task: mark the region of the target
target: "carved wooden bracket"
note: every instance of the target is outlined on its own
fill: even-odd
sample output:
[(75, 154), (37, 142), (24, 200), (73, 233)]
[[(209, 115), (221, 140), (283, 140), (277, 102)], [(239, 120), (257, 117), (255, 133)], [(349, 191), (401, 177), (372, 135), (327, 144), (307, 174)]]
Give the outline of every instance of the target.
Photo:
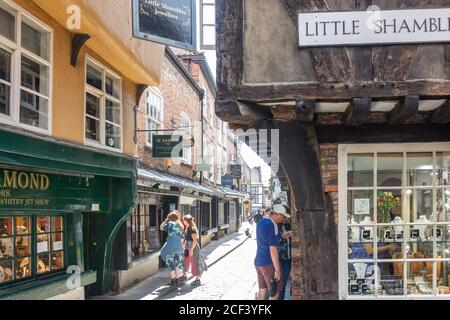
[(351, 103), (347, 108), (343, 116), (345, 124), (348, 125), (357, 126), (362, 124), (369, 117), (372, 100), (366, 97), (367, 98), (354, 98)]
[(136, 104), (139, 106), (140, 101), (142, 97), (142, 96), (145, 92), (148, 87), (148, 85), (140, 84), (137, 85), (136, 96)]
[(399, 124), (412, 117), (418, 112), (420, 99), (418, 95), (414, 96), (407, 96), (400, 102), (395, 106), (393, 110), (391, 110), (388, 116), (389, 122), (391, 124)]
[(77, 61), (78, 56), (81, 49), (86, 42), (87, 41), (91, 38), (91, 36), (87, 34), (72, 34), (72, 39), (71, 58), (71, 62), (70, 62), (73, 67), (76, 67)]
[(215, 107), (216, 115), (223, 120), (233, 124), (242, 125), (253, 126), (265, 120), (272, 118), (272, 114), (269, 109), (259, 105), (235, 100), (237, 101), (227, 101), (217, 102)]

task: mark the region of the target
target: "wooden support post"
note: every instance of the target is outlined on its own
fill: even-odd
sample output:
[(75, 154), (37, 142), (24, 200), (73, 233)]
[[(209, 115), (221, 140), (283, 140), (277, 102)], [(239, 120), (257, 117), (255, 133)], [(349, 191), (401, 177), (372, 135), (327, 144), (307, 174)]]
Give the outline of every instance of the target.
[(390, 112), (388, 116), (389, 122), (391, 124), (399, 124), (414, 116), (418, 111), (420, 98), (416, 95), (412, 96), (406, 96), (403, 101), (398, 103)]
[(90, 35), (86, 34), (72, 34), (72, 39), (71, 58), (71, 62), (70, 62), (73, 67), (76, 67), (78, 55), (82, 47), (91, 37)]
[(358, 126), (364, 123), (369, 116), (370, 112), (371, 104), (372, 102), (370, 98), (354, 98), (351, 103), (347, 108), (343, 116), (344, 118), (344, 123), (347, 125)]

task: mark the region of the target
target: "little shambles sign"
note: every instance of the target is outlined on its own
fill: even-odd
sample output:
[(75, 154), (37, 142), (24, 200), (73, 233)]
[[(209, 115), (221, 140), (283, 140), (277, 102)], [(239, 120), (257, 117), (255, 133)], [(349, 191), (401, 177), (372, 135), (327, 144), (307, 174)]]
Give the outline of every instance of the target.
[(179, 158), (183, 158), (183, 136), (179, 135), (154, 135), (152, 139), (153, 139), (152, 148), (152, 157), (155, 158), (166, 159)]
[(350, 45), (367, 45), (413, 43), (427, 43), (450, 42), (450, 8), (441, 8), (437, 9), (421, 9), (374, 11), (332, 12), (317, 12), (299, 13), (298, 17), (299, 47), (310, 47)]
[(192, 50), (196, 50), (196, 33), (195, 0), (133, 0), (133, 31), (134, 37), (159, 43), (166, 45)]

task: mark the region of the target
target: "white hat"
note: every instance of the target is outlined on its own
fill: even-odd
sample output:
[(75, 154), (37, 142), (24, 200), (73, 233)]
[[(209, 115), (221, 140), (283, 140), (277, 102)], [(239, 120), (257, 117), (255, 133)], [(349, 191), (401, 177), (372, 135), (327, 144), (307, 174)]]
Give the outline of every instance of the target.
[(291, 217), (289, 213), (290, 213), (290, 209), (286, 206), (281, 204), (276, 204), (275, 206), (274, 204), (272, 211), (275, 213), (280, 214), (286, 217), (286, 218), (290, 218)]

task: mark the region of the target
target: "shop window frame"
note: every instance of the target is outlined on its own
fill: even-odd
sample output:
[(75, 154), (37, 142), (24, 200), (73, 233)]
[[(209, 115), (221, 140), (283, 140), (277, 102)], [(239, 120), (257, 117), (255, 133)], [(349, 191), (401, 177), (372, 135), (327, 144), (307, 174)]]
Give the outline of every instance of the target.
[(215, 30), (215, 24), (210, 24), (204, 23), (204, 11), (205, 7), (213, 7), (215, 10), (215, 0), (213, 3), (209, 2), (205, 2), (205, 0), (200, 0), (200, 50), (216, 50), (216, 46), (215, 42), (214, 45), (209, 44), (205, 44), (205, 27), (214, 27)]
[[(405, 299), (409, 300), (418, 299), (450, 299), (450, 294), (440, 295), (437, 289), (436, 279), (438, 263), (433, 263), (433, 275), (432, 279), (433, 295), (408, 295), (406, 281), (404, 281), (404, 294), (387, 296), (379, 295), (376, 289), (374, 295), (348, 295), (348, 265), (355, 262), (369, 263), (373, 264), (403, 262), (403, 280), (408, 279), (408, 264), (412, 262), (429, 262), (450, 263), (450, 257), (437, 259), (437, 239), (433, 237), (433, 258), (413, 259), (407, 257), (404, 252), (402, 259), (378, 259), (378, 253), (372, 259), (348, 259), (348, 252), (349, 247), (348, 230), (349, 226), (347, 220), (347, 192), (353, 190), (374, 190), (374, 195), (383, 190), (402, 190), (402, 194), (409, 189), (433, 189), (433, 212), (436, 212), (436, 198), (437, 190), (448, 189), (450, 186), (439, 186), (436, 179), (437, 153), (444, 152), (450, 152), (450, 143), (437, 143), (373, 144), (342, 144), (338, 146), (338, 225), (339, 252), (338, 267), (339, 299), (364, 300), (381, 299), (388, 300)], [(374, 154), (374, 182), (372, 187), (348, 187), (347, 180), (347, 159), (349, 154), (370, 154)], [(419, 186), (408, 186), (407, 179), (407, 153), (433, 153), (433, 179), (432, 186), (423, 187)], [(386, 187), (377, 185), (377, 157), (379, 153), (403, 153), (402, 180), (402, 185), (398, 187)], [(377, 232), (378, 228), (389, 224), (378, 223), (376, 196), (373, 203), (374, 210), (373, 225), (373, 238), (371, 242), (375, 249), (379, 241)], [(440, 226), (450, 226), (450, 221), (434, 222), (429, 225), (435, 230)], [(402, 226), (408, 228), (418, 223), (403, 221)], [(378, 271), (375, 267), (375, 280), (378, 276)], [(406, 236), (401, 244), (407, 244)]]
[[(16, 217), (30, 217), (30, 229), (32, 230), (31, 237), (31, 255), (27, 256), (31, 258), (31, 267), (32, 272), (30, 277), (9, 281), (8, 282), (0, 283), (0, 290), (5, 290), (32, 283), (54, 277), (54, 276), (66, 274), (66, 270), (68, 266), (67, 260), (68, 256), (67, 225), (67, 213), (58, 211), (59, 212), (41, 212), (35, 211), (31, 212), (15, 211), (11, 214), (9, 210), (7, 211), (0, 211), (0, 217), (3, 218), (10, 217), (14, 218), (13, 224), (16, 228)], [(36, 222), (38, 216), (58, 217), (62, 217), (63, 221), (63, 228), (62, 232), (51, 232), (51, 221), (50, 224), (50, 230), (48, 234), (52, 235), (54, 233), (62, 233), (63, 239), (63, 250), (59, 250), (55, 252), (63, 252), (63, 265), (62, 269), (38, 274), (37, 271), (37, 256), (39, 255), (37, 252), (37, 238), (38, 234), (36, 230)], [(14, 253), (16, 256), (16, 245), (14, 241)], [(23, 235), (12, 235), (14, 239)], [(11, 259), (16, 261), (19, 257), (15, 256)], [(47, 254), (51, 255), (54, 250), (50, 250)], [(52, 240), (49, 241), (52, 245)], [(15, 274), (15, 269), (13, 271)]]
[[(180, 120), (180, 124), (181, 134), (187, 135), (191, 135), (192, 133), (192, 126), (190, 118), (186, 113), (182, 112), (181, 111)], [(182, 162), (188, 165), (192, 165), (192, 147), (183, 147), (183, 156), (181, 159)]]
[[(15, 12), (13, 15), (15, 19), (15, 42), (9, 39), (0, 34), (0, 48), (11, 53), (10, 69), (10, 84), (7, 85), (10, 87), (10, 115), (0, 113), (0, 123), (21, 128), (28, 131), (46, 135), (52, 135), (53, 75), (53, 62), (54, 30), (46, 24), (23, 8), (11, 1), (7, 0), (0, 0), (1, 4)], [(21, 96), (22, 91), (31, 94), (35, 97), (44, 99), (48, 102), (47, 115), (47, 129), (20, 122)], [(48, 89), (48, 95), (43, 94), (31, 89), (26, 88), (21, 84), (22, 62), (22, 55), (31, 60), (48, 68), (48, 77), (47, 81)], [(43, 58), (28, 50), (22, 46), (22, 25), (23, 19), (29, 26), (31, 22), (31, 25), (40, 31), (47, 34), (48, 38), (48, 59)], [(7, 81), (0, 80), (1, 85)]]
[[(158, 88), (154, 87), (150, 87), (146, 90), (145, 111), (145, 119), (146, 123), (145, 125), (147, 130), (162, 130), (164, 127), (164, 120), (165, 102), (163, 94), (159, 90)], [(159, 99), (161, 105), (154, 105), (153, 107), (159, 108), (160, 117), (159, 119), (149, 113), (150, 109), (152, 106), (152, 97), (154, 96)], [(151, 131), (147, 131), (145, 135), (145, 144), (147, 148), (153, 148), (153, 135), (158, 132)], [(152, 126), (149, 124), (152, 123)]]
[[(83, 137), (85, 146), (99, 148), (118, 153), (123, 153), (124, 133), (124, 126), (123, 111), (124, 107), (123, 100), (123, 81), (122, 77), (95, 59), (88, 55), (85, 57), (84, 87), (83, 108)], [(105, 140), (106, 136), (106, 127), (107, 123), (120, 128), (120, 148), (111, 147), (107, 145)], [(106, 100), (119, 104), (120, 108), (120, 125), (111, 121), (106, 119)], [(86, 137), (86, 119), (89, 118), (99, 121), (99, 141), (90, 139)], [(88, 115), (86, 111), (87, 93), (99, 98), (99, 116), (98, 118)], [(102, 75), (102, 88), (100, 89), (88, 84), (87, 80), (88, 70), (88, 66), (101, 73)], [(106, 93), (106, 77), (109, 77), (118, 82), (119, 86), (119, 97)]]

